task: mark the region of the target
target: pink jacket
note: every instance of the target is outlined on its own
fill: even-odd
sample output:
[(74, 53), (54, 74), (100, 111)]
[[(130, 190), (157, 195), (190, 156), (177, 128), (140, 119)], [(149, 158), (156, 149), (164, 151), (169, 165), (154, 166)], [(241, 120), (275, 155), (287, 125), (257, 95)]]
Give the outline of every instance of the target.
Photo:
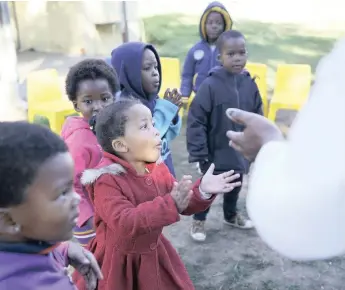
[(83, 117), (68, 117), (64, 124), (61, 135), (68, 147), (75, 164), (74, 189), (81, 197), (81, 201), (79, 207), (79, 211), (80, 211), (77, 225), (80, 227), (84, 225), (94, 214), (93, 206), (90, 202), (89, 197), (85, 189), (80, 182), (81, 174), (87, 169), (93, 168), (98, 164), (102, 157), (102, 150), (99, 144), (98, 144), (96, 136), (92, 132), (88, 123)]

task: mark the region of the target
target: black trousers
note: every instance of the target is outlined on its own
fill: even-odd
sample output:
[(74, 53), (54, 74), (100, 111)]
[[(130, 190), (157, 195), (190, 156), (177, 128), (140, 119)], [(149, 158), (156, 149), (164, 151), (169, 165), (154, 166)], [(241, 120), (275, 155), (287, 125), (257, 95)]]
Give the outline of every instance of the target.
[[(223, 194), (223, 207), (224, 219), (229, 220), (237, 214), (237, 203), (241, 189), (241, 187), (236, 187), (231, 192)], [(210, 206), (208, 209), (202, 212), (198, 213), (193, 216), (194, 220), (203, 221), (205, 221), (208, 213), (210, 209)], [(241, 174), (239, 179), (236, 181), (241, 181), (241, 183), (243, 179), (243, 175)]]

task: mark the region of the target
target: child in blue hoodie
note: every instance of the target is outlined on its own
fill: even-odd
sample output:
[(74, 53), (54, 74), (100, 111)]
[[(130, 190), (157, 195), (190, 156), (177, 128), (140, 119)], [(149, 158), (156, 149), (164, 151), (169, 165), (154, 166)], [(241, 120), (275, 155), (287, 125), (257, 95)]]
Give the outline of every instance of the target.
[(181, 93), (183, 97), (189, 98), (193, 90), (196, 93), (201, 84), (208, 75), (209, 71), (214, 67), (220, 65), (218, 57), (219, 52), (216, 46), (216, 42), (221, 33), (232, 28), (232, 20), (229, 14), (223, 5), (217, 1), (210, 3), (204, 12), (200, 20), (199, 29), (201, 40), (190, 49), (185, 60), (182, 74)]
[(161, 66), (159, 56), (156, 50), (152, 45), (139, 42), (129, 42), (118, 47), (113, 50), (111, 56), (111, 63), (119, 77), (121, 88), (120, 98), (132, 96), (140, 100), (146, 106), (150, 109), (153, 115), (155, 126), (159, 131), (162, 141), (162, 148), (161, 155), (165, 163), (168, 167), (172, 175), (175, 175), (169, 143), (172, 140), (179, 134), (181, 127), (181, 121), (178, 115), (181, 103), (180, 101), (181, 97), (177, 90), (170, 92), (166, 92), (167, 99), (160, 99), (158, 96), (162, 80)]

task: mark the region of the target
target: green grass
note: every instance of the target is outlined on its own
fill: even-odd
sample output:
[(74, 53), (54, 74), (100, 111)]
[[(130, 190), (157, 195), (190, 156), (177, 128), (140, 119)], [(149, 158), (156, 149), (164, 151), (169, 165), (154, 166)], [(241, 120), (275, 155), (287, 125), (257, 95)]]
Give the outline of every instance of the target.
[[(247, 39), (247, 46), (249, 54), (249, 61), (267, 64), (269, 69), (268, 74), (268, 85), (271, 90), (274, 84), (274, 73), (278, 63), (297, 63), (310, 64), (313, 70), (321, 57), (331, 50), (335, 40), (340, 36), (340, 31), (315, 31), (309, 30), (301, 26), (290, 24), (285, 24), (265, 23), (253, 21), (239, 21), (235, 23), (234, 29), (242, 31)], [(195, 17), (189, 17), (185, 15), (172, 14), (170, 15), (160, 15), (151, 17), (144, 19), (145, 28), (147, 41), (155, 45), (161, 56), (176, 57), (180, 59), (182, 64), (188, 50), (200, 39), (198, 31), (198, 23), (199, 19)]]

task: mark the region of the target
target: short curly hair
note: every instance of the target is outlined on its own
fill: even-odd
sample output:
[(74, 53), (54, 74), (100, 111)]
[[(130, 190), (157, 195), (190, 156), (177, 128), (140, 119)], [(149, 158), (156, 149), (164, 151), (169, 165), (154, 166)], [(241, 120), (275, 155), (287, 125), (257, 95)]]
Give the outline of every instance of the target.
[(128, 110), (135, 105), (142, 104), (141, 101), (132, 97), (125, 97), (114, 103), (106, 107), (97, 115), (96, 120), (95, 130), (98, 141), (104, 151), (116, 155), (116, 151), (115, 153), (112, 146), (112, 141), (117, 138), (124, 136), (125, 132), (125, 127), (129, 117), (128, 114)]
[(120, 86), (117, 74), (115, 70), (109, 65), (104, 61), (100, 59), (86, 59), (81, 61), (70, 68), (66, 78), (65, 85), (66, 93), (70, 101), (76, 101), (77, 95), (78, 86), (81, 81), (88, 80), (104, 79), (107, 80), (111, 89), (113, 94), (114, 94), (120, 90)]
[(26, 189), (32, 184), (41, 165), (50, 158), (60, 153), (68, 152), (67, 147), (61, 138), (45, 127), (40, 125), (32, 124), (25, 122), (0, 122), (0, 207), (4, 208), (21, 204), (25, 199)]
[(223, 46), (225, 41), (231, 38), (243, 38), (245, 41), (245, 37), (240, 31), (234, 30), (227, 30), (229, 31), (224, 31), (218, 38), (216, 43), (217, 49), (221, 52), (222, 52)]

